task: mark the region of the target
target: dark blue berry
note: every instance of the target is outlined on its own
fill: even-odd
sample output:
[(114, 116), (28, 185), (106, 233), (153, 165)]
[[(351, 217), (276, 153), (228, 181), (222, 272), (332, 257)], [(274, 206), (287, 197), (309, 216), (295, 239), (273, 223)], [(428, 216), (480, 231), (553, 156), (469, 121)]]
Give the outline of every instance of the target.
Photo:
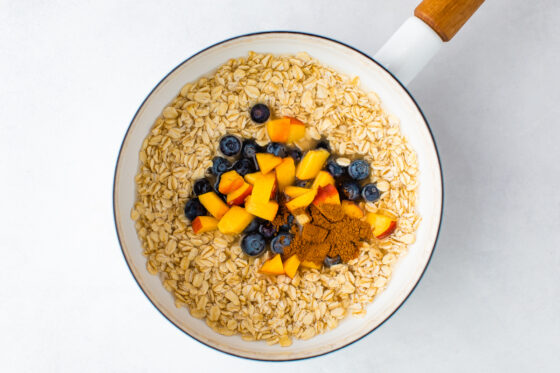
[(338, 164), (333, 160), (329, 160), (326, 166), (326, 169), (332, 176), (336, 178), (341, 177), (344, 173), (344, 168)]
[(369, 176), (370, 172), (370, 165), (364, 160), (359, 159), (361, 160), (356, 160), (351, 163), (348, 168), (348, 173), (351, 178), (355, 180), (363, 180), (367, 178)]
[(219, 146), (222, 153), (227, 156), (234, 156), (238, 154), (241, 150), (241, 140), (233, 135), (225, 135), (220, 141)]
[(291, 228), (293, 224), (294, 218), (294, 216), (290, 214), (287, 218), (287, 222), (279, 227), (279, 230), (288, 232)]
[(357, 200), (360, 196), (360, 186), (356, 181), (350, 180), (346, 180), (341, 183), (339, 188), (342, 195), (344, 199), (353, 200)]
[(373, 202), (377, 201), (380, 197), (380, 193), (376, 186), (375, 185), (370, 183), (363, 186), (361, 193), (362, 196), (365, 201), (369, 202)]
[(284, 252), (284, 248), (290, 245), (291, 243), (292, 238), (290, 234), (283, 232), (277, 235), (277, 236), (273, 238), (270, 244), (271, 251), (276, 254), (283, 254)]
[(328, 256), (324, 259), (323, 263), (326, 267), (330, 267), (334, 265), (342, 263), (340, 255), (338, 255), (333, 258), (332, 258)]
[(274, 226), (271, 222), (267, 221), (265, 222), (259, 226), (258, 231), (264, 238), (268, 240), (275, 236), (277, 232), (278, 231), (276, 226)]
[(281, 143), (273, 142), (272, 142), (267, 145), (266, 150), (267, 153), (270, 153), (276, 156), (284, 158), (287, 154), (287, 150), (285, 145)]
[(217, 176), (218, 176), (227, 171), (231, 168), (231, 164), (227, 159), (218, 156), (213, 158), (212, 173)]
[(290, 149), (289, 150), (289, 156), (293, 158), (296, 163), (297, 163), (301, 160), (302, 156), (302, 152), (299, 148), (295, 147), (294, 147)]
[(244, 158), (248, 158), (250, 159), (254, 157), (256, 153), (260, 152), (261, 148), (254, 140), (250, 139), (247, 139), (243, 141), (242, 150), (242, 155)]
[(251, 159), (244, 158), (237, 161), (233, 164), (233, 168), (239, 175), (244, 176), (249, 173), (254, 172), (254, 163)]
[(252, 120), (257, 123), (263, 123), (267, 121), (269, 119), (270, 115), (270, 111), (267, 105), (261, 103), (257, 103), (259, 104), (254, 105), (251, 109), (250, 115)]
[(199, 196), (199, 195), (207, 193), (213, 190), (213, 188), (209, 180), (205, 178), (195, 181), (193, 188), (195, 195)]
[(331, 151), (330, 144), (328, 141), (329, 140), (320, 140), (316, 145), (316, 149), (320, 149), (321, 148), (326, 150), (330, 152)]
[(262, 223), (262, 220), (259, 218), (255, 217), (251, 222), (245, 229), (243, 232), (244, 233), (249, 233), (257, 231), (259, 227)]
[(185, 209), (184, 208), (185, 215), (190, 221), (194, 220), (197, 216), (202, 216), (206, 215), (207, 211), (197, 198), (193, 198), (186, 202)]
[(295, 186), (299, 187), (303, 187), (303, 188), (307, 187), (308, 181), (306, 180), (301, 180), (297, 179), (294, 183)]
[(244, 253), (250, 256), (257, 256), (261, 254), (265, 251), (266, 246), (266, 242), (264, 238), (261, 234), (254, 232), (256, 233), (250, 233), (244, 236), (241, 242), (241, 247)]

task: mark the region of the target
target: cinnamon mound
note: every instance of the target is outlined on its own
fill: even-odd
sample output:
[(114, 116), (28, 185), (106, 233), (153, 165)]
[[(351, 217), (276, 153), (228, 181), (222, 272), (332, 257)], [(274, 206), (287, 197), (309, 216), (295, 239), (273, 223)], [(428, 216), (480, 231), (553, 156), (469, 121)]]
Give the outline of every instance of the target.
[(309, 207), (311, 221), (303, 226), (302, 230), (297, 232), (290, 245), (284, 249), (284, 257), (288, 258), (292, 255), (296, 254), (301, 261), (310, 261), (316, 264), (321, 265), (326, 256), (333, 257), (340, 255), (342, 261), (346, 262), (357, 257), (359, 255), (362, 242), (372, 238), (372, 230), (368, 223), (345, 215), (341, 206), (334, 204), (322, 204), (319, 208), (313, 205)]

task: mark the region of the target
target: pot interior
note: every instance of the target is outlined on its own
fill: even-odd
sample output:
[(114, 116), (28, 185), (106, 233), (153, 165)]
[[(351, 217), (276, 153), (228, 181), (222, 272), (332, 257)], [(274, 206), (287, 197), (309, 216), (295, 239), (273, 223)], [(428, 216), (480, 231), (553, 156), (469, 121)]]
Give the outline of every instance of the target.
[[(249, 358), (271, 360), (285, 360), (316, 356), (344, 346), (364, 336), (385, 321), (404, 301), (418, 282), (431, 256), (437, 237), (441, 217), (442, 201), (442, 180), (438, 156), (430, 131), (420, 110), (407, 92), (389, 73), (368, 57), (347, 46), (321, 37), (294, 33), (263, 33), (236, 38), (213, 46), (185, 61), (164, 78), (145, 100), (133, 120), (123, 142), (116, 169), (114, 191), (114, 208), (117, 230), (124, 255), (133, 274), (144, 292), (155, 306), (176, 326), (201, 342), (228, 353)], [(146, 261), (130, 215), (135, 198), (135, 187), (134, 178), (139, 166), (138, 154), (145, 137), (162, 110), (178, 93), (183, 85), (211, 72), (230, 58), (246, 56), (249, 51), (278, 54), (293, 54), (304, 51), (324, 64), (350, 76), (359, 76), (363, 90), (373, 90), (381, 97), (385, 110), (401, 120), (401, 130), (417, 153), (420, 171), (417, 209), (422, 220), (417, 233), (416, 241), (396, 266), (387, 288), (369, 305), (366, 316), (362, 318), (347, 317), (333, 330), (305, 341), (295, 340), (291, 347), (270, 346), (263, 342), (247, 342), (236, 336), (228, 337), (217, 334), (201, 320), (192, 317), (185, 308), (176, 308), (171, 294), (165, 290), (158, 277), (148, 273), (145, 266)]]

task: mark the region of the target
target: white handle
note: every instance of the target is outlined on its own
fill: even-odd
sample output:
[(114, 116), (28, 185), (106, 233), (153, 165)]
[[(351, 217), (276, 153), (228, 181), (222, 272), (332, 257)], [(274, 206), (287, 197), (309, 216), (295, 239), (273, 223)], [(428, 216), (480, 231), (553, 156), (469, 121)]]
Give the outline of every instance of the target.
[(415, 17), (409, 17), (403, 24), (382, 47), (377, 53), (374, 58), (392, 73), (402, 83), (406, 86), (422, 69), (440, 49), (443, 43), (439, 35), (421, 20)]

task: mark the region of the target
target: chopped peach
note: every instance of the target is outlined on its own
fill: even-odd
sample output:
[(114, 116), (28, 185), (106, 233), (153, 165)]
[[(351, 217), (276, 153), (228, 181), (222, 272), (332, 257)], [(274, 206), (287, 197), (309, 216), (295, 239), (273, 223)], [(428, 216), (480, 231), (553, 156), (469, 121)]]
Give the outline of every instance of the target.
[(324, 187), (320, 187), (318, 188), (316, 196), (313, 201), (313, 205), (317, 206), (323, 203), (330, 204), (340, 204), (340, 200), (338, 190), (331, 184), (329, 184)]
[(256, 172), (252, 173), (250, 173), (245, 175), (245, 181), (253, 186), (258, 176), (262, 175), (263, 174), (259, 171)]
[(198, 197), (201, 203), (208, 211), (212, 215), (217, 219), (221, 219), (223, 216), (229, 209), (225, 202), (214, 192), (212, 191), (207, 193), (203, 194)]
[(366, 220), (371, 226), (373, 230), (373, 234), (376, 238), (381, 239), (385, 238), (393, 233), (397, 226), (397, 222), (390, 217), (377, 213), (368, 212), (366, 215)]
[(253, 187), (252, 185), (245, 182), (244, 182), (242, 186), (232, 192), (227, 194), (227, 199), (226, 201), (228, 205), (240, 205), (244, 203), (246, 197), (251, 194)]
[(295, 275), (300, 264), (300, 260), (295, 254), (286, 260), (283, 265), (285, 273), (291, 278), (293, 279)]
[(268, 121), (266, 125), (267, 130), (270, 140), (274, 142), (281, 142), (283, 143), (288, 141), (290, 133), (290, 119), (285, 117), (286, 118), (277, 119)]
[(313, 189), (318, 189), (318, 187), (323, 187), (330, 184), (334, 185), (335, 181), (333, 177), (329, 172), (325, 171), (319, 171), (319, 172), (315, 178), (311, 187)]
[(320, 148), (321, 149), (312, 150), (308, 151), (298, 165), (296, 171), (296, 177), (301, 180), (308, 180), (316, 177), (320, 170), (322, 169), (330, 154), (327, 150)]
[(224, 216), (220, 220), (218, 224), (218, 228), (222, 233), (227, 234), (239, 234), (250, 224), (254, 217), (243, 208), (238, 206), (232, 206)]
[(193, 230), (195, 234), (198, 234), (208, 232), (216, 229), (218, 225), (218, 220), (212, 217), (208, 216), (198, 216), (193, 220), (192, 225)]
[(295, 198), (303, 194), (307, 193), (310, 189), (296, 186), (287, 186), (284, 191), (284, 193), (288, 196), (292, 198)]
[(234, 191), (243, 185), (244, 181), (243, 177), (238, 174), (234, 169), (230, 171), (226, 172), (221, 175), (219, 184), (218, 189), (222, 194), (226, 194), (230, 193)]
[(347, 215), (354, 218), (361, 219), (364, 215), (364, 213), (360, 207), (355, 203), (347, 200), (343, 200), (341, 204), (342, 208), (346, 215)]
[(290, 212), (293, 212), (301, 208), (305, 208), (311, 204), (315, 198), (317, 191), (312, 189), (309, 190), (309, 191), (293, 199), (286, 203), (286, 206)]
[(264, 262), (259, 271), (259, 273), (263, 274), (276, 275), (281, 275), (285, 273), (284, 270), (283, 265), (280, 254), (276, 254), (274, 257)]
[(269, 174), (262, 175), (258, 177), (253, 186), (251, 196), (252, 202), (262, 204), (269, 201), (276, 182), (276, 177), (274, 173), (267, 173)]
[(269, 201), (265, 203), (257, 203), (252, 201), (252, 196), (248, 196), (245, 202), (245, 209), (251, 214), (261, 218), (269, 221), (273, 221), (277, 213), (278, 209), (278, 203), (275, 201)]
[(288, 143), (292, 143), (297, 141), (304, 137), (306, 132), (305, 125), (304, 123), (295, 118), (289, 117), (290, 121), (290, 128), (289, 132)]
[(270, 171), (272, 170), (281, 163), (282, 163), (282, 158), (274, 156), (273, 154), (267, 153), (257, 153), (256, 156), (257, 162), (259, 166), (261, 174), (266, 174)]
[(304, 260), (305, 261), (301, 261), (300, 266), (308, 268), (317, 269), (321, 269), (321, 265), (319, 265), (313, 262)]
[(278, 183), (279, 189), (282, 190), (293, 183), (295, 179), (295, 169), (294, 158), (288, 157), (283, 159), (282, 163), (277, 166), (275, 170), (276, 174), (276, 178)]

